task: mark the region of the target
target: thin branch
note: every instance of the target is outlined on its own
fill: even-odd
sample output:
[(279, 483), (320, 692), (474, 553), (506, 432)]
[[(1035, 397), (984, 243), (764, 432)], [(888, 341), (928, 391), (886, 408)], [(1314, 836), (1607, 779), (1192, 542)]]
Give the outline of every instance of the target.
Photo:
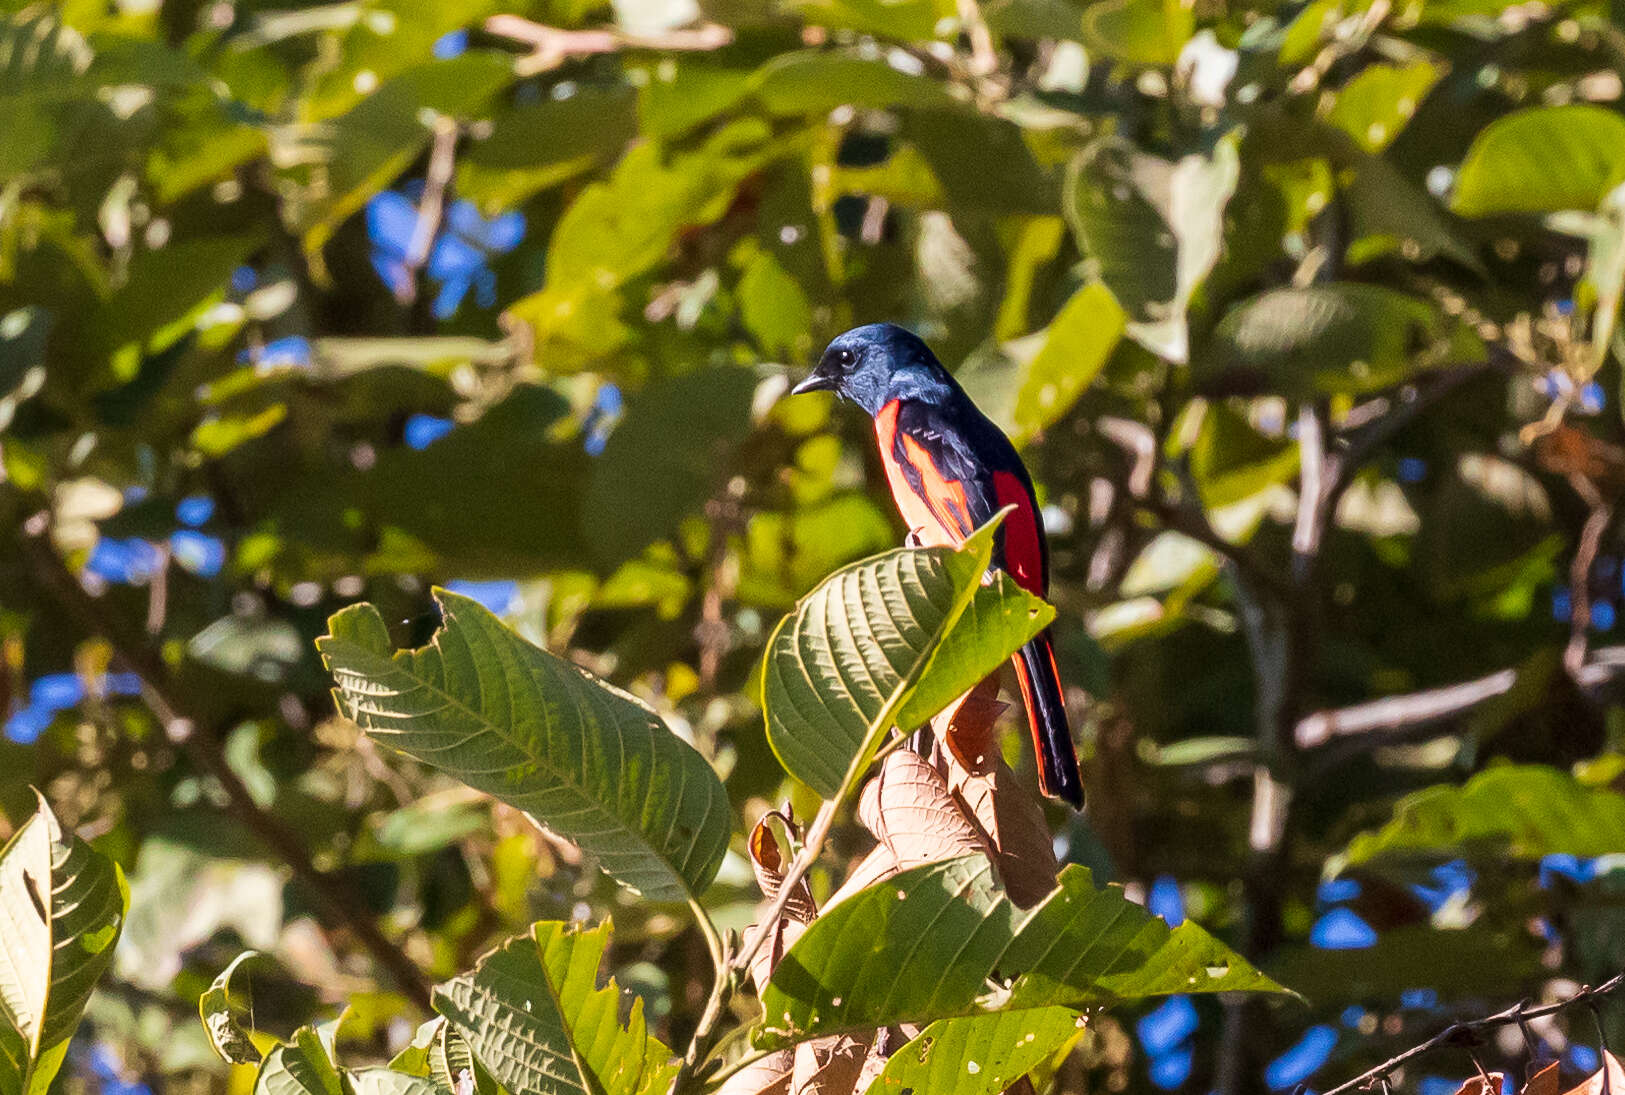
[(1614, 506), (1603, 500), (1589, 483), (1574, 475), (1575, 484), (1591, 488), (1583, 493), (1591, 507), (1583, 528), (1571, 566), (1571, 603), (1570, 638), (1564, 653), (1564, 665), (1571, 676), (1577, 677), (1586, 663), (1587, 633), (1591, 618), (1590, 573), (1604, 533), (1612, 522)]
[(1363, 1088), (1369, 1089), (1372, 1084), (1385, 1079), (1404, 1064), (1435, 1049), (1448, 1045), (1473, 1044), (1482, 1032), (1554, 1014), (1577, 1004), (1592, 1004), (1625, 987), (1625, 973), (1620, 973), (1599, 986), (1584, 988), (1568, 999), (1533, 1008), (1525, 1008), (1521, 1003), (1482, 1019), (1453, 1023), (1420, 1045), (1415, 1046), (1350, 1080), (1327, 1091), (1324, 1095), (1337, 1095)]
[(547, 26), (510, 13), (488, 17), (482, 26), (486, 32), (531, 46), (532, 53), (520, 61), (518, 69), (521, 75), (531, 75), (557, 68), (570, 58), (612, 53), (630, 49), (706, 52), (719, 49), (733, 42), (733, 31), (724, 25), (712, 23), (650, 35), (631, 34), (617, 29), (570, 30)]
[(411, 1001), (428, 1011), (431, 1005), (429, 987), (415, 963), (394, 943), (385, 936), (348, 879), (317, 868), (300, 835), (279, 818), (261, 808), (226, 759), (216, 729), (205, 724), (191, 710), (167, 663), (156, 650), (128, 632), (121, 622), (104, 611), (104, 606), (86, 592), (47, 540), (48, 522), (31, 522), (21, 541), (22, 551), (38, 583), (83, 629), (108, 641), (118, 661), (141, 678), (141, 695), (171, 740), (181, 747), (196, 766), (215, 780), (225, 793), (228, 813), (285, 862), (320, 907), (334, 922), (344, 924)]
[(1510, 691), (1517, 680), (1517, 670), (1507, 668), (1477, 679), (1430, 690), (1383, 698), (1339, 709), (1321, 710), (1298, 721), (1295, 730), (1295, 740), (1300, 750), (1321, 747), (1336, 738), (1403, 730), (1442, 721)]
[(418, 274), (427, 262), (435, 238), (438, 234), (443, 217), (445, 197), (454, 169), (458, 128), (454, 118), (438, 114), (434, 122), (434, 135), (426, 173), (424, 189), (412, 235), (404, 259), (406, 274), (395, 287), (397, 299), (405, 306), (416, 300)]

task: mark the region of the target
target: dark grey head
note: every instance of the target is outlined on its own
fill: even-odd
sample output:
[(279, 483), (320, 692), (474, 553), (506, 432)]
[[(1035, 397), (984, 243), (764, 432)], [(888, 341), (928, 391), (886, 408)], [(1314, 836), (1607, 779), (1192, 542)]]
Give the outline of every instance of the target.
[(812, 373), (792, 389), (792, 394), (829, 389), (875, 416), (889, 401), (905, 398), (940, 399), (953, 392), (953, 380), (924, 342), (911, 332), (892, 324), (872, 324), (851, 329), (831, 342)]

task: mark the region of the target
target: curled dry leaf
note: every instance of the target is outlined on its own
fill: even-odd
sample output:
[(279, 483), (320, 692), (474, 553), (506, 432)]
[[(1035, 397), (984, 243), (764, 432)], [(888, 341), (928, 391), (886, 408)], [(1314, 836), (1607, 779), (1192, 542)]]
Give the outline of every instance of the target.
[(716, 1095), (791, 1095), (792, 1074), (795, 1052), (789, 1048), (775, 1052), (747, 1066), (727, 1079), (717, 1090)]
[[(770, 977), (779, 959), (816, 917), (818, 911), (804, 877), (798, 881), (777, 922), (771, 925), (755, 924), (746, 933), (768, 931), (773, 934), (757, 951), (751, 963), (752, 979), (759, 992)], [(789, 833), (795, 833), (795, 825), (784, 812), (771, 811), (760, 819), (750, 834), (748, 848), (753, 869), (766, 906), (778, 896), (788, 865), (788, 859), (771, 825), (776, 820), (783, 824)]]
[(1468, 1080), (1457, 1090), (1456, 1095), (1500, 1095), (1504, 1081), (1504, 1074), (1497, 1072), (1492, 1073), (1482, 1073)]
[(792, 1095), (847, 1095), (863, 1089), (858, 1085), (875, 1042), (873, 1033), (830, 1036), (799, 1044), (795, 1050), (795, 1062), (791, 1086)]
[(1021, 908), (1033, 907), (1055, 888), (1060, 866), (1055, 854), (1050, 831), (1037, 797), (1018, 780), (1013, 770), (997, 754), (988, 774), (978, 775), (964, 768), (950, 751), (938, 751), (932, 760), (964, 814), (975, 824), (1011, 901)]
[(906, 869), (984, 849), (975, 827), (954, 800), (940, 774), (913, 751), (900, 748), (885, 758), (877, 774), (863, 787), (857, 817), (880, 843), (864, 858), (829, 901), (830, 907), (864, 888)]
[(1617, 1095), (1625, 1091), (1625, 1067), (1617, 1056), (1606, 1050), (1602, 1053), (1603, 1063), (1597, 1072), (1579, 1085), (1571, 1089), (1566, 1095)]
[(1520, 1095), (1559, 1095), (1560, 1065), (1558, 1061), (1552, 1061), (1529, 1077)]
[(991, 773), (1000, 758), (994, 724), (1009, 705), (998, 700), (999, 674), (995, 673), (964, 694), (931, 720), (937, 742), (946, 742), (948, 749), (964, 769), (979, 775)]

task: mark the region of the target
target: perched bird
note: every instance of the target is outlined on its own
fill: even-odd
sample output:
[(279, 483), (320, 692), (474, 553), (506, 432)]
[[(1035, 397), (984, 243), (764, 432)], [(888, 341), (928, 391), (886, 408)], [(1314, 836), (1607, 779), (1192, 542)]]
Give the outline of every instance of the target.
[[(832, 341), (812, 373), (792, 389), (792, 394), (830, 389), (872, 416), (890, 490), (902, 516), (921, 544), (956, 546), (1005, 506), (1015, 505), (998, 532), (993, 562), (1029, 592), (1045, 597), (1048, 585), (1048, 551), (1030, 476), (1008, 439), (979, 409), (919, 337), (893, 324), (872, 324), (850, 330)], [(1014, 661), (1039, 762), (1040, 786), (1045, 793), (1082, 808), (1083, 790), (1049, 634), (1046, 630), (1021, 648)]]

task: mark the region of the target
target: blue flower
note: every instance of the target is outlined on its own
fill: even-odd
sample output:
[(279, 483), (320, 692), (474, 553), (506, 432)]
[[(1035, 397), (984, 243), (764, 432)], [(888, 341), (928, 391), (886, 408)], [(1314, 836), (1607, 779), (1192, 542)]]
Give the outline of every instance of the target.
[(170, 548), (175, 559), (182, 568), (201, 577), (209, 578), (217, 575), (225, 563), (225, 549), (222, 540), (191, 529), (176, 530), (170, 539)]
[(46, 674), (34, 680), (30, 687), (28, 704), (15, 712), (6, 721), (3, 734), (11, 740), (23, 744), (31, 744), (46, 730), (58, 712), (76, 705), (82, 701), (85, 693), (83, 683), (75, 673)]
[(1194, 1052), (1191, 1044), (1187, 1043), (1167, 1053), (1152, 1058), (1149, 1069), (1149, 1078), (1156, 1087), (1163, 1090), (1171, 1090), (1184, 1084), (1192, 1070)]
[(412, 450), (421, 450), (448, 434), (455, 428), (455, 423), (452, 419), (423, 414), (414, 414), (407, 420), (403, 433), (405, 442)]
[(1164, 874), (1156, 877), (1148, 893), (1147, 906), (1152, 913), (1160, 917), (1171, 927), (1179, 926), (1185, 919), (1185, 911), (1183, 899), (1179, 884), (1172, 876)]
[(242, 350), (238, 356), (239, 363), (251, 363), (259, 369), (266, 370), (282, 367), (308, 367), (312, 360), (311, 347), (308, 339), (301, 336), (290, 336), (274, 340), (260, 347)]
[(1555, 621), (1562, 623), (1568, 622), (1572, 616), (1572, 595), (1570, 589), (1564, 585), (1552, 589), (1552, 615)]
[(1429, 988), (1421, 988), (1402, 991), (1400, 998), (1400, 1006), (1405, 1009), (1420, 1010), (1430, 1010), (1437, 1007), (1439, 998), (1436, 990)]
[(525, 218), (519, 211), (509, 211), (488, 220), (482, 217), (472, 202), (460, 200), (453, 203), (446, 216), (446, 228), (436, 240), (428, 258), (428, 274), (443, 285), (431, 309), (437, 318), (444, 319), (454, 314), (471, 287), (480, 307), (489, 308), (495, 304), (495, 276), (488, 264), (492, 257), (510, 252), (523, 240), (526, 230)]
[(1606, 396), (1604, 390), (1600, 384), (1594, 380), (1586, 383), (1581, 389), (1578, 404), (1578, 409), (1587, 414), (1596, 414), (1602, 411), (1606, 404)]
[(1317, 948), (1330, 950), (1361, 949), (1373, 946), (1377, 941), (1377, 933), (1358, 914), (1347, 908), (1339, 907), (1331, 910), (1318, 919), (1311, 930), (1310, 943)]
[(1341, 1014), (1340, 1019), (1344, 1026), (1351, 1028), (1358, 1028), (1365, 1019), (1368, 1013), (1364, 1008), (1358, 1005), (1348, 1005)]
[(1565, 1055), (1565, 1060), (1568, 1066), (1576, 1071), (1586, 1074), (1591, 1074), (1600, 1068), (1601, 1061), (1598, 1052), (1585, 1044), (1574, 1043), (1570, 1045)]
[(403, 192), (383, 191), (373, 196), (367, 203), (365, 217), (369, 238), (373, 246), (371, 260), (376, 271), (392, 293), (399, 297), (405, 296), (411, 289), (411, 272), (406, 261), (417, 226), (418, 212), (414, 198)]
[(153, 544), (140, 538), (122, 539), (103, 537), (94, 545), (87, 563), (87, 570), (105, 581), (121, 584), (134, 584), (144, 582), (154, 574), (162, 562), (161, 554)]
[(1187, 1040), (1197, 1029), (1199, 1021), (1196, 1009), (1188, 997), (1177, 994), (1141, 1018), (1136, 1024), (1136, 1033), (1142, 1046), (1149, 1056), (1156, 1057), (1168, 1053)]
[(1616, 622), (1616, 607), (1611, 601), (1600, 600), (1593, 603), (1590, 607), (1590, 625), (1593, 630), (1600, 631), (1607, 631), (1612, 629)]
[(1430, 911), (1437, 911), (1456, 896), (1467, 893), (1476, 877), (1464, 860), (1457, 859), (1436, 867), (1430, 872), (1435, 884), (1430, 886), (1419, 884), (1410, 886), (1413, 893), (1427, 905)]
[(613, 383), (605, 382), (599, 388), (593, 405), (583, 422), (584, 448), (589, 455), (596, 456), (603, 452), (610, 432), (618, 419), (623, 406), (623, 398), (620, 389)]
[(511, 611), (518, 596), (517, 582), (509, 580), (483, 581), (453, 580), (446, 583), (445, 588), (452, 592), (473, 599), (495, 614), (503, 615)]
[(1300, 1041), (1269, 1064), (1266, 1069), (1265, 1080), (1270, 1089), (1280, 1091), (1306, 1080), (1325, 1063), (1338, 1040), (1336, 1028), (1323, 1024), (1310, 1028)]
[(229, 285), (232, 292), (241, 295), (251, 292), (258, 284), (258, 273), (252, 266), (243, 265), (234, 269), (230, 277)]
[(1427, 475), (1427, 461), (1417, 457), (1405, 457), (1398, 460), (1397, 475), (1401, 483), (1412, 484), (1420, 482)]
[(182, 499), (177, 505), (175, 511), (176, 519), (186, 526), (198, 527), (207, 523), (213, 516), (215, 504), (212, 498), (206, 495), (193, 495)]
[(432, 46), (432, 54), (436, 59), (447, 60), (460, 56), (468, 47), (469, 35), (467, 29), (451, 31), (437, 39)]
[(1539, 883), (1542, 888), (1551, 888), (1560, 877), (1581, 884), (1589, 882), (1597, 876), (1597, 860), (1593, 858), (1582, 858), (1566, 853), (1545, 855), (1539, 862)]
[(1332, 878), (1321, 882), (1317, 890), (1317, 902), (1328, 905), (1353, 900), (1361, 894), (1361, 884), (1354, 878)]

